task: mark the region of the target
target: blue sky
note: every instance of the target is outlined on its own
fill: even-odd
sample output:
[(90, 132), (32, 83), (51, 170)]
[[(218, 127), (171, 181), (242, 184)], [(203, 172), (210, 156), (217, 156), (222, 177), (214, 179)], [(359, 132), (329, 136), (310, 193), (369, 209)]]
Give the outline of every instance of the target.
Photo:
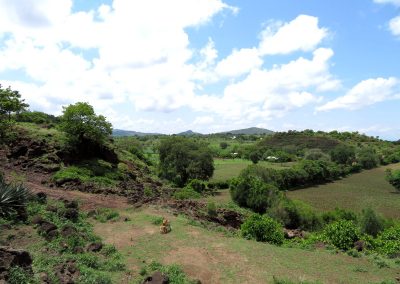
[(357, 131), (389, 139), (400, 139), (398, 112), (400, 108), (400, 0), (324, 0), (273, 1), (173, 0), (168, 1), (104, 0), (89, 1), (83, 0), (0, 0), (0, 84), (19, 90), (33, 109), (60, 115), (63, 106), (79, 101), (89, 102), (117, 128), (149, 132), (175, 133), (189, 129), (205, 133), (257, 126), (279, 131), (294, 129)]

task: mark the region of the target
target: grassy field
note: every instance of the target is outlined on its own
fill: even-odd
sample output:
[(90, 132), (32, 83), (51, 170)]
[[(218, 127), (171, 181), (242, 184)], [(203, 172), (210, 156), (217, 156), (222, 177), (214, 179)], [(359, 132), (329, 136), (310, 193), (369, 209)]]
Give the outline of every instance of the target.
[[(251, 160), (237, 159), (215, 159), (214, 162), (215, 169), (214, 174), (211, 181), (225, 181), (231, 178), (238, 176), (242, 170), (246, 168), (247, 166), (252, 164)], [(295, 163), (273, 163), (262, 161), (258, 163), (263, 166), (268, 167), (279, 169), (286, 168), (291, 166)]]
[[(132, 278), (137, 277), (142, 267), (154, 260), (163, 264), (179, 264), (191, 278), (201, 280), (201, 283), (271, 283), (274, 276), (280, 279), (289, 279), (293, 281), (321, 281), (321, 283), (380, 283), (385, 280), (392, 280), (397, 276), (398, 266), (393, 263), (390, 267), (380, 268), (370, 259), (365, 257), (356, 258), (319, 249), (311, 251), (291, 248), (284, 248), (262, 243), (246, 240), (239, 237), (230, 237), (222, 233), (211, 231), (191, 224), (189, 220), (181, 216), (173, 216), (163, 209), (159, 208), (146, 208), (137, 210), (129, 209), (119, 211), (121, 217), (119, 221), (115, 221), (107, 224), (94, 222), (96, 234), (102, 237), (104, 242), (115, 245), (123, 254)], [(166, 235), (160, 235), (158, 226), (153, 224), (154, 220), (162, 216), (171, 220), (172, 232)], [(121, 275), (113, 280), (117, 283), (136, 283), (123, 280), (127, 275)], [(126, 216), (130, 221), (124, 222)]]
[(400, 164), (396, 164), (365, 171), (332, 183), (289, 192), (287, 194), (289, 198), (301, 200), (311, 205), (321, 211), (334, 209), (336, 207), (340, 207), (356, 211), (360, 211), (364, 208), (371, 207), (387, 217), (400, 219), (400, 194), (395, 192), (395, 190), (385, 179), (385, 171), (387, 168), (400, 169)]

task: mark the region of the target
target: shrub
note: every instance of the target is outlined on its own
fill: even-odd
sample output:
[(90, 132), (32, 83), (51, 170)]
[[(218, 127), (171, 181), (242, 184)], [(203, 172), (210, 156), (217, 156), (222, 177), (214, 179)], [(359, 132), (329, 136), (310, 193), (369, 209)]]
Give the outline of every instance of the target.
[(185, 137), (172, 136), (162, 140), (159, 147), (160, 160), (159, 167), (161, 177), (169, 180), (179, 186), (183, 186), (191, 179), (208, 180), (213, 175), (214, 167), (212, 154), (206, 145)]
[(367, 169), (371, 169), (377, 166), (379, 162), (379, 160), (375, 150), (372, 148), (364, 148), (360, 150), (357, 156), (357, 159), (360, 164), (362, 168)]
[(327, 224), (337, 221), (342, 220), (352, 221), (357, 222), (358, 220), (357, 216), (354, 212), (339, 208), (335, 208), (334, 210), (326, 212), (322, 214), (322, 218), (324, 223)]
[(245, 220), (241, 227), (241, 232), (242, 236), (248, 239), (253, 239), (259, 242), (266, 242), (281, 245), (284, 240), (284, 234), (281, 225), (270, 217), (264, 215), (264, 216), (257, 214), (253, 214)]
[(339, 164), (351, 164), (355, 159), (355, 151), (354, 147), (349, 146), (342, 144), (337, 146), (330, 152), (330, 153), (332, 161), (333, 161)]
[(375, 237), (384, 229), (384, 220), (378, 216), (376, 215), (375, 211), (370, 208), (369, 208), (362, 210), (362, 212), (360, 222), (361, 232), (364, 233), (368, 234)]
[(321, 149), (315, 148), (317, 149), (311, 149), (306, 152), (304, 158), (308, 160), (322, 160), (329, 161), (330, 159), (329, 155), (325, 154)]
[(234, 202), (241, 206), (249, 208), (258, 213), (265, 213), (267, 209), (275, 203), (279, 201), (282, 196), (274, 185), (263, 182), (260, 178), (251, 176), (247, 176), (249, 177), (241, 178), (241, 177), (233, 179), (230, 186), (230, 190), (231, 196)]
[(202, 196), (202, 195), (191, 188), (190, 187), (186, 187), (176, 191), (173, 196), (175, 198), (181, 200), (190, 199), (194, 199), (201, 198)]
[(223, 149), (225, 149), (229, 146), (227, 142), (221, 142), (220, 144), (220, 148)]
[(195, 191), (199, 193), (203, 193), (205, 192), (207, 187), (205, 182), (202, 181), (197, 179), (193, 179), (188, 183), (186, 187), (191, 188)]
[(325, 229), (325, 235), (327, 239), (331, 244), (340, 249), (344, 250), (348, 250), (353, 248), (354, 244), (359, 238), (359, 233), (357, 228), (352, 221), (340, 220), (328, 225)]
[(217, 209), (217, 207), (214, 202), (209, 202), (207, 205), (207, 212), (208, 216), (213, 217), (214, 217), (218, 216)]
[(261, 158), (261, 156), (259, 152), (255, 151), (251, 152), (249, 155), (249, 159), (254, 163), (252, 164), (257, 164), (258, 162)]
[(379, 234), (376, 241), (376, 245), (378, 252), (390, 256), (395, 256), (399, 254), (400, 254), (400, 224), (398, 224), (385, 230)]
[(400, 192), (400, 170), (397, 170), (393, 171), (390, 169), (389, 168), (386, 172), (386, 178), (389, 183), (394, 187), (395, 187), (396, 190)]
[(286, 228), (293, 229), (297, 229), (312, 230), (310, 231), (316, 230), (322, 227), (322, 218), (308, 205), (300, 201), (293, 201), (288, 199), (284, 199), (275, 206), (268, 210), (268, 214), (272, 217), (280, 221)]

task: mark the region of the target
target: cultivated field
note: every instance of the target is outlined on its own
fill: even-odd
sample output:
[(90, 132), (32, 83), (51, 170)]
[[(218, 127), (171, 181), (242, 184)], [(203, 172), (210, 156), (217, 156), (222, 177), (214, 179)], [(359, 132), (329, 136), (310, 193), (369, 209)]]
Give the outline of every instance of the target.
[(400, 219), (400, 194), (396, 192), (394, 188), (385, 179), (385, 171), (387, 168), (400, 169), (400, 163), (393, 165), (385, 166), (370, 170), (366, 170), (358, 174), (354, 174), (349, 177), (327, 184), (289, 192), (286, 194), (289, 198), (301, 200), (311, 205), (317, 209), (322, 211), (334, 209), (336, 207), (360, 211), (364, 208), (369, 207), (374, 209), (388, 217)]
[[(215, 168), (213, 177), (212, 177), (211, 181), (225, 181), (232, 178), (237, 177), (243, 169), (252, 164), (251, 160), (237, 159), (214, 159), (214, 164)], [(260, 161), (259, 164), (265, 167), (280, 169), (289, 167), (293, 165), (293, 162), (285, 163), (273, 163), (262, 161)]]

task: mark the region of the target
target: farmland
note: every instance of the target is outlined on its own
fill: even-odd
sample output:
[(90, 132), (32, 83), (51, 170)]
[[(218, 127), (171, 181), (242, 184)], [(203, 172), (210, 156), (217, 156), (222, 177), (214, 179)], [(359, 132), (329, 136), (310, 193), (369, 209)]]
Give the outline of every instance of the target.
[(338, 207), (359, 211), (367, 207), (371, 207), (387, 217), (396, 218), (400, 218), (400, 196), (394, 189), (385, 179), (385, 171), (387, 168), (400, 169), (400, 164), (396, 164), (365, 171), (342, 179), (334, 182), (299, 190), (288, 192), (287, 196), (293, 199), (301, 200), (311, 205), (315, 208), (322, 211), (331, 210)]

